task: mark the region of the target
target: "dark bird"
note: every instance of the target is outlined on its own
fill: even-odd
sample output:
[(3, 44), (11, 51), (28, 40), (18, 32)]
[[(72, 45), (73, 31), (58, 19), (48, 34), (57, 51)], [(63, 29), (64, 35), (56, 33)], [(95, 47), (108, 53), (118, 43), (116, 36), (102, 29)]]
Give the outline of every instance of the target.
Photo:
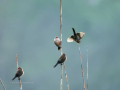
[(76, 33), (74, 28), (72, 28), (73, 32), (73, 35), (70, 35), (72, 36), (67, 39), (67, 42), (71, 42), (75, 41), (75, 42), (80, 44), (80, 41), (85, 34), (85, 33), (82, 32)]
[(21, 67), (19, 67), (16, 73), (14, 78), (11, 80), (14, 80), (17, 76), (18, 78), (21, 77), (24, 73)]
[(54, 68), (59, 64), (60, 64), (64, 63), (67, 58), (65, 53), (63, 53), (59, 58), (57, 62), (54, 66)]

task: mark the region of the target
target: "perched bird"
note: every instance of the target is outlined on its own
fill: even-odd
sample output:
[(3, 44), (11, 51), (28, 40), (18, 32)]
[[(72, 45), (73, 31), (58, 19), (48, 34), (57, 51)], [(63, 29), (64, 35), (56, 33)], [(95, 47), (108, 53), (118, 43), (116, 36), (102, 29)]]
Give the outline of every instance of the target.
[(80, 44), (80, 41), (85, 34), (85, 33), (82, 32), (76, 33), (74, 28), (72, 28), (73, 32), (73, 35), (70, 35), (72, 36), (67, 39), (67, 42), (71, 42), (75, 41), (75, 42)]
[(14, 78), (11, 80), (13, 80), (17, 77), (21, 77), (24, 73), (21, 67), (19, 67), (16, 73)]
[(59, 51), (61, 48), (61, 40), (57, 37), (54, 38), (54, 43), (58, 48)]
[(67, 58), (65, 53), (63, 53), (59, 58), (57, 62), (54, 66), (54, 68), (59, 64), (60, 64), (64, 63)]

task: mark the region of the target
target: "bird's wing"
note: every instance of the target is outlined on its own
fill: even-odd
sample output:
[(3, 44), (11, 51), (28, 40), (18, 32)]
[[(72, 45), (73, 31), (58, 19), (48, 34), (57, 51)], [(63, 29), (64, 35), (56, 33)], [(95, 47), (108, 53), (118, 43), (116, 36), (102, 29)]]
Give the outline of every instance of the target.
[(18, 72), (14, 75), (17, 77), (21, 76), (20, 75)]
[(74, 40), (74, 35), (70, 35), (72, 36), (68, 38), (67, 41), (68, 42), (73, 42)]
[(23, 72), (22, 70), (18, 70), (17, 75), (20, 76), (24, 73)]
[(76, 34), (80, 37), (80, 39), (86, 34), (82, 32), (80, 32)]
[(75, 33), (77, 34), (77, 38), (80, 39), (81, 39), (80, 34), (81, 33)]
[(59, 63), (61, 63), (61, 58), (60, 60), (59, 58), (57, 63), (61, 64)]
[(61, 45), (62, 41), (61, 42), (60, 40), (59, 45)]

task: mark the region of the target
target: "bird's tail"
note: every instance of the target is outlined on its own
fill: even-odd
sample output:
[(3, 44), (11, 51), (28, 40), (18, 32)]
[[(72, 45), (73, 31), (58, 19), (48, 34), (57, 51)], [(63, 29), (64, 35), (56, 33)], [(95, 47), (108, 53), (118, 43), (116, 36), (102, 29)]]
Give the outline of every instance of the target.
[(76, 34), (75, 30), (76, 29), (72, 28), (74, 35)]
[(57, 62), (54, 66), (54, 69), (58, 64)]
[(16, 77), (16, 76), (12, 79), (13, 81)]
[(60, 48), (62, 47), (58, 47), (58, 50), (62, 49)]

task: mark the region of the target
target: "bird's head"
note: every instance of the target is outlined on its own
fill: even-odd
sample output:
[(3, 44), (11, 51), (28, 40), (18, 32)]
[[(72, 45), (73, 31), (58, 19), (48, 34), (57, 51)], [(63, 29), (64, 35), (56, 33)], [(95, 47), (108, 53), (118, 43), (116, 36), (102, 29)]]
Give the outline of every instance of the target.
[(77, 43), (80, 44), (80, 40), (76, 40)]
[(56, 40), (58, 37), (55, 37)]
[(66, 56), (65, 52), (64, 54), (63, 52), (63, 56)]
[(18, 70), (22, 70), (21, 66), (20, 68), (19, 66)]
[(54, 41), (60, 41), (60, 39), (56, 36), (54, 39)]
[(78, 40), (74, 40), (78, 43), (80, 43), (80, 41)]

